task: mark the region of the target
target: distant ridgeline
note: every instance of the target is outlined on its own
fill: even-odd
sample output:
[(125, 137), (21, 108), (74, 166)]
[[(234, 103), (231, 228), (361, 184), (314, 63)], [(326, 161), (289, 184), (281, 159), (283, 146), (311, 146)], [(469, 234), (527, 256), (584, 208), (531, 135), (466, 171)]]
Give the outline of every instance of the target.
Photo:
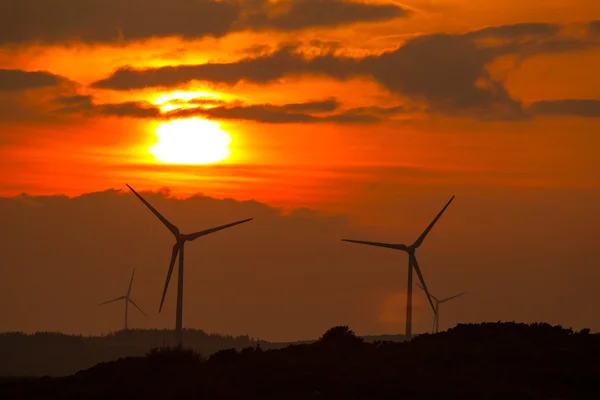
[[(47, 332), (38, 332), (34, 334), (12, 333), (0, 333), (0, 377), (17, 376), (63, 376), (72, 374), (101, 362), (111, 361), (123, 357), (144, 355), (152, 348), (167, 345), (173, 342), (174, 334), (173, 330), (147, 330), (135, 329), (126, 331), (122, 330), (103, 336), (86, 336)], [(233, 348), (240, 349), (257, 345), (249, 336), (232, 336), (216, 334), (208, 334), (201, 330), (183, 330), (186, 345), (207, 356), (223, 349)]]
[[(174, 330), (149, 330), (133, 329), (126, 331), (122, 330), (103, 336), (86, 336), (49, 332), (38, 332), (34, 334), (27, 334), (15, 332), (7, 333), (0, 333), (0, 377), (55, 376), (66, 376), (100, 363), (131, 356), (143, 356), (152, 348), (173, 344)], [(201, 330), (185, 329), (183, 334), (186, 347), (192, 348), (207, 357), (223, 349), (240, 349), (257, 346), (257, 341), (246, 335), (236, 337), (228, 335), (208, 334)], [(404, 335), (364, 336), (365, 342), (382, 341), (404, 341)], [(285, 347), (291, 344), (307, 344), (314, 341), (275, 343), (260, 340), (260, 347), (266, 350)]]

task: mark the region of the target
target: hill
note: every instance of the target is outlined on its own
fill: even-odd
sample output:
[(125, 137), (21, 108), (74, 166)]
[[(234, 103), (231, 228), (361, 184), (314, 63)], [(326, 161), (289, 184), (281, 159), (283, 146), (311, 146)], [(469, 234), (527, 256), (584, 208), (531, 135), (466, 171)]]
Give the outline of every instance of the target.
[[(39, 332), (34, 334), (14, 333), (0, 333), (0, 377), (66, 376), (91, 367), (96, 364), (130, 356), (142, 356), (153, 348), (170, 344), (175, 336), (173, 330), (138, 330), (119, 331), (103, 336), (86, 336), (47, 332)], [(206, 357), (220, 350), (233, 348), (239, 350), (256, 345), (256, 340), (246, 335), (236, 337), (218, 334), (208, 334), (201, 330), (185, 329), (184, 334), (184, 343)], [(279, 343), (260, 340), (263, 349), (283, 348), (293, 344), (307, 344), (315, 341)], [(366, 336), (364, 340), (371, 342), (385, 337), (395, 341), (404, 340), (404, 335), (386, 335), (382, 336)]]
[(68, 377), (17, 379), (0, 382), (0, 398), (131, 398), (290, 399), (326, 398), (355, 399), (401, 398), (414, 399), (600, 399), (600, 386), (596, 383), (600, 372), (600, 335), (584, 330), (577, 332), (548, 324), (486, 323), (481, 324), (462, 324), (444, 333), (422, 335), (406, 342), (367, 342), (345, 327), (333, 327), (314, 343), (288, 346), (280, 349), (263, 350), (260, 346), (246, 348), (240, 351), (234, 349), (218, 351), (207, 358), (190, 349), (155, 349), (144, 356), (123, 358), (98, 365)]
[[(59, 376), (70, 375), (99, 363), (130, 356), (143, 356), (152, 348), (171, 343), (175, 336), (173, 330), (137, 330), (118, 331), (104, 336), (90, 336), (72, 335), (50, 332), (38, 332), (34, 334), (14, 333), (0, 333), (0, 377)], [(254, 345), (254, 340), (247, 336), (232, 336), (216, 334), (208, 334), (201, 330), (193, 330), (185, 329), (184, 334), (185, 343), (205, 355), (210, 355), (220, 350), (230, 348), (241, 349)]]

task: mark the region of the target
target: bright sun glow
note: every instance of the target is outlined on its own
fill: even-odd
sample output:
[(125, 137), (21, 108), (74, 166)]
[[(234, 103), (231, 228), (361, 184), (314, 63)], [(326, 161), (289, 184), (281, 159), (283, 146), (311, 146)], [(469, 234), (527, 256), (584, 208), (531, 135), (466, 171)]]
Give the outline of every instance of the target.
[(195, 104), (192, 101), (196, 99), (203, 99), (216, 100), (221, 99), (219, 95), (215, 93), (194, 91), (194, 92), (175, 91), (161, 95), (154, 99), (152, 103), (160, 108), (161, 112), (165, 113), (179, 109), (186, 109), (202, 107), (205, 108), (210, 108), (210, 106)]
[(217, 122), (196, 118), (189, 118), (162, 123), (155, 130), (158, 142), (149, 148), (149, 152), (159, 162), (175, 164), (206, 164), (218, 162), (227, 159), (230, 155), (231, 136), (221, 129)]

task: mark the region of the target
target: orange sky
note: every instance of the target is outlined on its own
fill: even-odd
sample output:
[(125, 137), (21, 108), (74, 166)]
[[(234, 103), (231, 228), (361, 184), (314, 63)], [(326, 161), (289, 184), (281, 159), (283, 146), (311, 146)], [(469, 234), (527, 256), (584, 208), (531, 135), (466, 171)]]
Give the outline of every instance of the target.
[[(600, 146), (600, 2), (593, 0), (547, 0), (542, 6), (531, 0), (476, 1), (472, 0), (368, 0), (348, 5), (345, 0), (323, 0), (318, 7), (309, 0), (227, 0), (214, 7), (213, 1), (174, 1), (168, 13), (154, 0), (143, 10), (133, 10), (135, 1), (107, 0), (100, 10), (59, 0), (55, 9), (38, 10), (25, 0), (0, 19), (0, 53), (0, 196), (65, 194), (71, 196), (113, 188), (123, 189), (126, 182), (143, 191), (168, 187), (176, 198), (199, 193), (220, 199), (254, 200), (287, 210), (306, 207), (326, 213), (348, 214), (356, 223), (388, 230), (403, 229), (409, 219), (419, 231), (452, 193), (477, 208), (494, 197), (511, 202), (506, 215), (522, 214), (540, 201), (559, 202), (565, 215), (577, 208), (597, 219), (598, 211), (589, 200), (600, 193), (600, 169), (597, 162)], [(160, 96), (178, 97), (169, 117), (177, 119), (195, 101), (208, 107), (202, 117), (216, 122), (232, 138), (230, 158), (208, 165), (176, 165), (157, 162), (148, 150), (157, 141), (155, 131), (168, 115), (157, 108)], [(557, 233), (584, 227), (555, 211)], [(456, 234), (474, 235), (475, 226), (463, 214), (454, 223)], [(405, 197), (417, 199), (410, 217), (396, 206)], [(168, 150), (173, 154), (200, 152), (189, 142)], [(496, 238), (517, 233), (507, 225), (488, 233)], [(386, 330), (388, 325), (364, 324), (365, 329)], [(0, 234), (7, 235), (10, 229), (3, 225)], [(282, 331), (278, 338), (294, 336)], [(183, 132), (194, 137), (202, 132)], [(22, 29), (9, 29), (16, 22)]]

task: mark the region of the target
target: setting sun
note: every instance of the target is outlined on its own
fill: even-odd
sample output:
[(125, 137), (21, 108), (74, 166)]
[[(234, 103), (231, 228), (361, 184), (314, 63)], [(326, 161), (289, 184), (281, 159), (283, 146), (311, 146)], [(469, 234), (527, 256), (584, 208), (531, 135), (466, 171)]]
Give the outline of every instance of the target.
[(158, 162), (174, 164), (206, 164), (218, 162), (227, 159), (230, 155), (231, 136), (221, 129), (218, 123), (200, 118), (192, 118), (171, 121), (160, 124), (156, 129), (157, 142), (147, 150)]

